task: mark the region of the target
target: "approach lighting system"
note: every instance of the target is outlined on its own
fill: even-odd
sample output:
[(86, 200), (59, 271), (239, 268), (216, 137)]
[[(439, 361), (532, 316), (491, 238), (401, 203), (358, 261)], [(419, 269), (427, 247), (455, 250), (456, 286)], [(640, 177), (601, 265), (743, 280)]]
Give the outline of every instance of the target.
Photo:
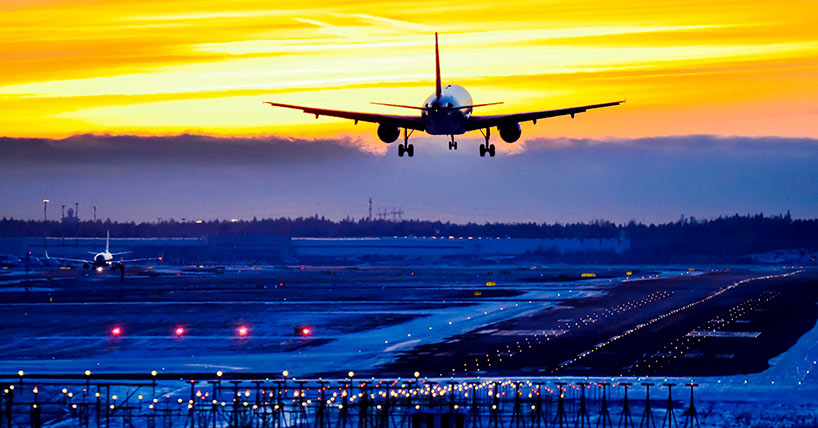
[(294, 329), (294, 334), (297, 336), (302, 336), (304, 337), (313, 335), (314, 331), (311, 327), (301, 325), (303, 326), (296, 326)]

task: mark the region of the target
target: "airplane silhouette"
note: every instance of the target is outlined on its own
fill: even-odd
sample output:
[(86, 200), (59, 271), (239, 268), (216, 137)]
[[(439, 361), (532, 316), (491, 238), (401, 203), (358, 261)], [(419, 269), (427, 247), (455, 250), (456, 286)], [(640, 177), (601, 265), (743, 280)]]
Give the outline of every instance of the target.
[(503, 102), (474, 104), (468, 91), (461, 86), (452, 84), (443, 86), (441, 80), (438, 40), (438, 34), (435, 32), (436, 91), (426, 99), (422, 106), (412, 106), (373, 102), (372, 104), (409, 109), (420, 110), (420, 116), (393, 115), (335, 110), (278, 103), (269, 101), (262, 102), (273, 106), (301, 110), (316, 117), (325, 116), (344, 118), (354, 120), (356, 124), (361, 121), (379, 124), (377, 132), (379, 138), (385, 143), (391, 143), (399, 139), (401, 127), (403, 130), (404, 142), (398, 145), (398, 155), (402, 158), (405, 154), (412, 158), (414, 154), (414, 146), (407, 141), (414, 131), (423, 131), (431, 135), (450, 135), (449, 150), (457, 150), (455, 135), (460, 135), (470, 131), (479, 130), (485, 138), (485, 143), (480, 145), (480, 157), (494, 157), (496, 152), (494, 144), (490, 144), (490, 128), (496, 127), (502, 139), (508, 143), (514, 143), (519, 139), (522, 133), (520, 122), (530, 121), (557, 116), (569, 115), (573, 118), (575, 114), (584, 112), (588, 110), (622, 104), (625, 100), (560, 109), (496, 115), (477, 116), (472, 114), (473, 108), (499, 104)]

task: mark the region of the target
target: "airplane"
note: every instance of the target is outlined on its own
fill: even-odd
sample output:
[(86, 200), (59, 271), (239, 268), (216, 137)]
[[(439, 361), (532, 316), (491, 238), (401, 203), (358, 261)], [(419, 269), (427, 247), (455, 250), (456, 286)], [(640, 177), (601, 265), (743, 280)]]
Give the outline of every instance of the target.
[(6, 270), (20, 266), (22, 260), (18, 257), (10, 254), (0, 254), (0, 269)]
[(414, 156), (414, 146), (407, 141), (414, 131), (422, 131), (432, 135), (450, 135), (449, 150), (457, 150), (455, 135), (461, 135), (470, 131), (479, 130), (485, 138), (485, 143), (480, 145), (479, 152), (481, 157), (489, 156), (494, 158), (496, 151), (495, 145), (490, 143), (490, 129), (496, 126), (502, 140), (508, 143), (514, 143), (520, 138), (522, 133), (520, 122), (532, 121), (535, 125), (538, 119), (567, 115), (574, 116), (587, 110), (624, 104), (624, 100), (604, 103), (558, 109), (498, 115), (488, 115), (482, 116), (472, 115), (473, 108), (501, 104), (501, 102), (474, 104), (468, 91), (461, 86), (452, 84), (442, 85), (438, 44), (438, 34), (435, 32), (436, 87), (435, 92), (426, 99), (422, 106), (412, 106), (372, 102), (371, 104), (400, 108), (419, 110), (421, 116), (394, 115), (334, 110), (263, 101), (270, 106), (301, 110), (305, 113), (315, 115), (317, 120), (320, 115), (354, 120), (356, 125), (359, 121), (378, 123), (377, 134), (381, 141), (388, 144), (398, 140), (402, 127), (404, 143), (398, 145), (398, 156), (403, 157), (405, 153), (409, 157)]
[(146, 258), (126, 260), (122, 259), (115, 261), (114, 256), (129, 254), (131, 251), (123, 252), (111, 253), (109, 248), (110, 238), (110, 231), (107, 230), (105, 250), (99, 253), (93, 252), (88, 253), (94, 255), (93, 259), (89, 260), (76, 259), (57, 257), (49, 257), (46, 251), (46, 259), (51, 259), (78, 263), (82, 263), (82, 268), (87, 269), (92, 268), (98, 272), (102, 272), (106, 268), (113, 270), (120, 270), (121, 273), (124, 273), (124, 264), (138, 261), (157, 260), (159, 258)]

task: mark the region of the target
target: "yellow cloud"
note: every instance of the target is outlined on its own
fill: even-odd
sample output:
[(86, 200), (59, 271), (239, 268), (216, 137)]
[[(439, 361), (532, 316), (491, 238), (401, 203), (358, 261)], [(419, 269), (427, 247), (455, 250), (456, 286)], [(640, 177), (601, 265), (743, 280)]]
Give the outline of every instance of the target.
[(380, 3), (369, 0), (304, 2), (292, 7), (258, 1), (235, 3), (143, 0), (138, 2), (92, 1), (80, 4), (47, 0), (30, 3), (0, 3), (5, 25), (0, 28), (0, 110), (0, 128), (5, 136), (60, 136), (90, 132), (138, 132), (142, 134), (194, 131), (221, 135), (267, 133), (322, 136), (345, 132), (369, 142), (372, 127), (273, 109), (259, 103), (264, 96), (287, 102), (372, 111), (394, 111), (368, 104), (372, 101), (418, 104), (433, 90), (433, 31), (440, 31), (443, 75), (446, 81), (467, 86), (476, 102), (505, 101), (504, 105), (480, 111), (493, 113), (553, 108), (629, 97), (628, 106), (580, 115), (576, 120), (557, 119), (526, 127), (525, 137), (548, 135), (621, 137), (691, 133), (796, 135), (818, 137), (818, 128), (809, 122), (815, 111), (806, 100), (818, 97), (814, 77), (818, 67), (818, 49), (811, 17), (818, 15), (818, 3), (809, 1), (671, 2), (652, 1), (604, 2), (521, 2), (517, 4), (476, 4), (460, 0)]

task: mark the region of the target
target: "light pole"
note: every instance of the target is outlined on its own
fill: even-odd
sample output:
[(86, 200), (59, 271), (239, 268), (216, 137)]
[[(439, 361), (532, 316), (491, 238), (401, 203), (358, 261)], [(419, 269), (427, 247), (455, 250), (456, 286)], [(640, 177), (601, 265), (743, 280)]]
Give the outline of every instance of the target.
[(65, 244), (65, 229), (64, 231), (65, 225), (65, 220), (64, 222), (65, 214), (65, 204), (61, 204), (61, 222), (60, 226), (61, 232), (61, 238), (62, 243), (61, 244), (63, 248)]
[(79, 227), (79, 223), (78, 202), (75, 202), (75, 218), (76, 222), (75, 229), (76, 232), (75, 237), (75, 248), (78, 248), (78, 243)]
[(51, 200), (45, 199), (43, 200), (44, 206), (44, 250), (47, 249), (47, 206), (50, 201)]
[(92, 233), (94, 237), (93, 244), (94, 250), (96, 253), (96, 239), (97, 235), (96, 230), (97, 232), (96, 221), (96, 207), (94, 204), (93, 209), (93, 224)]

